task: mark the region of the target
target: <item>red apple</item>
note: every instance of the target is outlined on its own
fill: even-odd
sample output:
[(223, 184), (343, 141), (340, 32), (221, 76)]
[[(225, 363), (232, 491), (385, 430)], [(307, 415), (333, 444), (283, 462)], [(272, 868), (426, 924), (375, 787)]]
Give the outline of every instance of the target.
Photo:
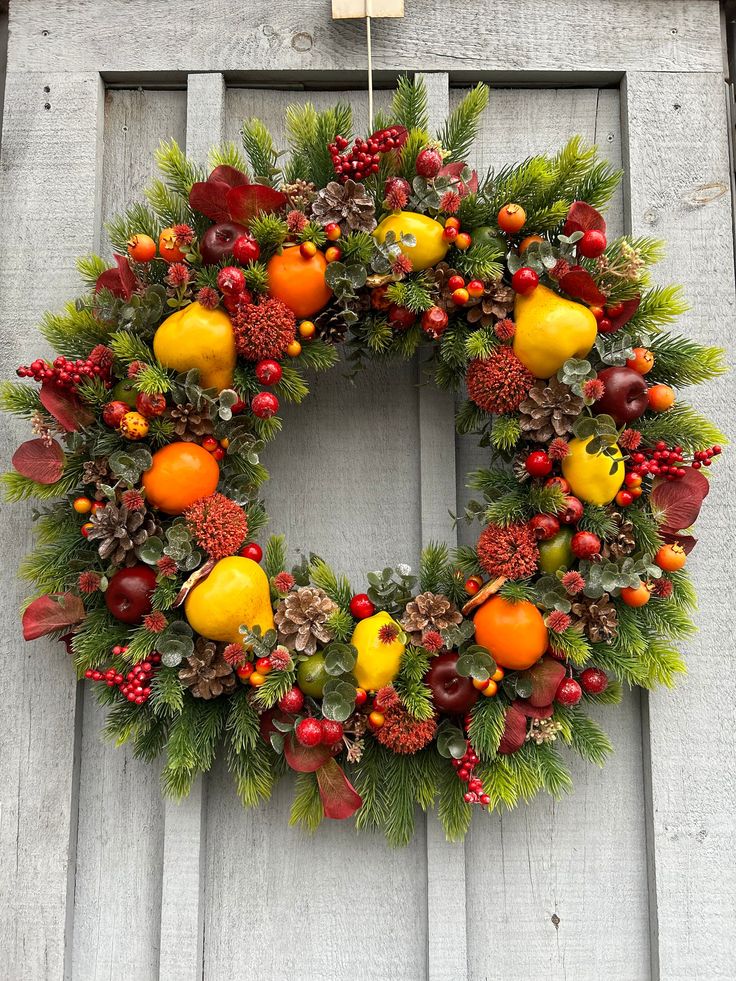
[(242, 225), (232, 222), (220, 222), (210, 227), (203, 235), (199, 244), (202, 260), (205, 265), (214, 265), (224, 258), (232, 256), (234, 244), (239, 237), (248, 235), (248, 230)]
[(611, 415), (618, 425), (626, 424), (640, 417), (648, 407), (647, 384), (642, 375), (634, 370), (626, 367), (612, 366), (598, 372), (598, 379), (603, 382), (605, 389), (603, 396), (594, 403), (595, 412)]
[(456, 668), (458, 657), (456, 653), (449, 652), (432, 657), (429, 670), (424, 679), (431, 691), (434, 704), (438, 711), (450, 714), (466, 714), (477, 700), (479, 694), (473, 685), (470, 678), (463, 677), (457, 673)]
[(152, 609), (151, 596), (156, 585), (156, 572), (149, 566), (141, 564), (128, 568), (122, 569), (113, 575), (105, 592), (105, 601), (108, 609), (115, 618), (125, 623), (139, 624)]

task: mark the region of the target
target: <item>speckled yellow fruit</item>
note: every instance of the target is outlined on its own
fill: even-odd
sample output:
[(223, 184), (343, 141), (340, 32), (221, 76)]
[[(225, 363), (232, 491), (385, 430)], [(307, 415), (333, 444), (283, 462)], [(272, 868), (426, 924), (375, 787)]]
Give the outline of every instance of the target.
[(258, 625), (262, 632), (275, 628), (270, 598), (268, 578), (262, 568), (254, 561), (244, 557), (235, 556), (219, 560), (207, 578), (193, 588), (185, 601), (184, 609), (187, 620), (196, 632), (211, 640), (228, 643), (242, 642), (239, 627), (243, 624), (251, 628)]
[(516, 295), (514, 308), (515, 332), (513, 349), (519, 359), (535, 377), (547, 379), (556, 373), (569, 358), (584, 358), (592, 348), (597, 334), (597, 324), (594, 316), (588, 307), (562, 297), (544, 286), (537, 286), (529, 296)]
[(381, 627), (392, 625), (401, 633), (401, 628), (387, 612), (380, 612), (359, 622), (354, 631), (351, 642), (358, 652), (356, 663), (353, 671), (359, 686), (367, 691), (375, 691), (391, 683), (398, 674), (401, 658), (405, 650), (405, 644), (398, 639), (384, 643), (380, 637)]
[(401, 245), (401, 250), (411, 261), (415, 271), (427, 269), (444, 259), (450, 244), (443, 236), (443, 225), (427, 216), (412, 212), (399, 211), (391, 214), (381, 221), (373, 233), (379, 243), (383, 242), (388, 232), (394, 232), (397, 242), (401, 234), (412, 235), (416, 238), (416, 246)]
[(588, 453), (586, 448), (592, 437), (585, 439), (574, 439), (569, 442), (569, 453), (562, 462), (563, 475), (570, 485), (572, 494), (585, 502), (600, 506), (610, 503), (622, 485), (626, 473), (622, 455), (618, 446), (614, 443), (615, 456)]
[(221, 309), (210, 310), (195, 302), (167, 317), (156, 331), (153, 344), (155, 355), (162, 364), (177, 371), (185, 372), (194, 368), (199, 369), (201, 385), (205, 388), (214, 388), (221, 391), (232, 386), (236, 357), (236, 346), (230, 317)]

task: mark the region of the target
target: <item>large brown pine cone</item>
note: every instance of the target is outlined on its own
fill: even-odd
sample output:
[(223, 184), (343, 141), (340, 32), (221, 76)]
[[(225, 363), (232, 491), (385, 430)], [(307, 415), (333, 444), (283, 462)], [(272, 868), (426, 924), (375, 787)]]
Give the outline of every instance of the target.
[(407, 605), (400, 623), (414, 644), (420, 644), (424, 633), (430, 630), (441, 631), (462, 621), (462, 616), (448, 597), (430, 592), (425, 592), (414, 597)]
[(87, 536), (89, 540), (98, 542), (98, 551), (101, 558), (115, 566), (133, 566), (138, 561), (135, 550), (145, 544), (148, 538), (160, 533), (161, 527), (152, 514), (145, 509), (131, 511), (123, 504), (108, 503), (105, 507), (93, 514), (90, 519), (91, 527)]
[(231, 666), (225, 659), (215, 642), (199, 637), (195, 643), (195, 651), (186, 659), (186, 666), (180, 669), (178, 676), (184, 687), (189, 688), (195, 697), (207, 700), (232, 691), (236, 685), (236, 677)]
[(548, 380), (538, 380), (531, 388), (526, 399), (519, 405), (521, 430), (529, 439), (545, 443), (556, 437), (563, 437), (571, 431), (574, 422), (584, 407), (584, 399), (574, 394), (571, 388), (554, 377)]
[(325, 644), (333, 639), (333, 634), (326, 624), (328, 617), (338, 609), (337, 604), (320, 588), (307, 585), (288, 594), (278, 605), (274, 618), (278, 631), (279, 642), (285, 645), (288, 649), (302, 653), (310, 654), (315, 653), (318, 641)]
[(348, 179), (343, 185), (333, 180), (319, 191), (312, 205), (312, 215), (323, 225), (334, 222), (340, 225), (344, 231), (359, 231), (370, 232), (376, 227), (375, 206), (372, 198), (367, 192), (363, 184)]
[(214, 430), (214, 425), (210, 417), (208, 408), (204, 406), (199, 408), (190, 403), (175, 405), (169, 412), (169, 416), (174, 424), (174, 431), (179, 439), (186, 442), (198, 442), (203, 436), (210, 435)]
[(608, 594), (604, 593), (600, 598), (592, 598), (581, 596), (572, 604), (571, 612), (575, 623), (581, 624), (589, 640), (593, 643), (609, 643), (617, 636), (618, 630), (617, 611)]

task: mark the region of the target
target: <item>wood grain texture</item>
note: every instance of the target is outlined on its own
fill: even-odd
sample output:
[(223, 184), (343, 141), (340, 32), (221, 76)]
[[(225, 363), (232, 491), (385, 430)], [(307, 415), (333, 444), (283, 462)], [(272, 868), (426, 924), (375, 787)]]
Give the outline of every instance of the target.
[[(246, 16), (239, 17), (226, 0), (211, 0), (205, 14), (198, 0), (69, 0), (51, 5), (42, 0), (25, 0), (11, 8), (11, 70), (43, 70), (51, 63), (60, 71), (84, 68), (121, 73), (217, 71), (236, 72), (251, 80), (256, 72), (289, 72), (291, 82), (303, 83), (311, 72), (365, 70), (365, 25), (360, 21), (330, 21), (330, 4), (324, 0), (248, 0)], [(679, 0), (662, 4), (661, 0), (578, 0), (573, 5), (567, 0), (453, 0), (444, 4), (408, 3), (404, 19), (376, 20), (373, 25), (374, 63), (377, 71), (432, 70), (472, 73), (545, 73), (700, 70), (721, 73), (719, 6), (716, 0)], [(452, 24), (452, 38), (462, 38), (462, 44), (446, 43), (448, 22)]]
[[(159, 916), (141, 913), (161, 909), (164, 814), (159, 782), (160, 767), (134, 759), (131, 749), (104, 742), (101, 733), (107, 711), (97, 705), (93, 685), (85, 685), (79, 800), (79, 827), (72, 952), (72, 978), (149, 978), (157, 974), (159, 959)], [(108, 91), (105, 97), (101, 224), (140, 196), (155, 172), (153, 153), (162, 139), (174, 138), (184, 143), (186, 103), (183, 92)], [(109, 254), (109, 244), (103, 240), (103, 251)], [(80, 192), (90, 194), (88, 185)]]
[[(575, 786), (573, 795), (557, 803), (544, 796), (507, 814), (475, 817), (466, 845), (467, 861), (468, 959), (470, 979), (593, 978), (603, 981), (648, 977), (648, 919), (639, 697), (628, 697), (621, 707), (600, 710), (596, 716), (611, 737), (616, 751), (602, 772), (567, 754)], [(619, 166), (621, 162), (619, 95), (616, 90), (505, 90), (494, 90), (477, 151), (477, 163), (483, 168), (520, 160), (532, 152), (553, 151), (576, 132), (599, 145), (603, 155)], [(474, 439), (462, 438), (457, 443), (458, 483), (462, 486), (466, 471), (488, 464), (488, 451), (478, 448)], [(606, 219), (613, 234), (622, 232), (621, 196), (613, 201)], [(461, 539), (475, 541), (478, 525), (460, 528)], [(458, 496), (466, 500), (467, 490), (459, 485)], [(496, 945), (489, 937), (504, 938)]]
[[(73, 892), (79, 716), (74, 672), (62, 644), (43, 640), (24, 645), (17, 612), (29, 587), (15, 578), (20, 560), (31, 547), (31, 506), (2, 507), (2, 667), (0, 679), (4, 729), (3, 751), (0, 755), (0, 909), (0, 975), (11, 979), (62, 978), (65, 962), (67, 894)], [(100, 155), (98, 142), (101, 99), (98, 76), (90, 72), (62, 75), (46, 72), (41, 75), (10, 76), (7, 81), (0, 179), (0, 219), (6, 232), (0, 250), (0, 314), (2, 377), (13, 377), (15, 367), (47, 349), (35, 327), (47, 305), (58, 305), (70, 295), (75, 278), (74, 257), (94, 247), (99, 213), (96, 192)], [(14, 447), (28, 436), (27, 425), (5, 418), (2, 430), (2, 469), (8, 468)]]
[[(733, 535), (736, 488), (732, 466), (716, 466), (712, 489), (697, 523), (698, 545), (687, 562), (700, 597), (699, 634), (683, 647), (689, 672), (674, 691), (650, 695), (644, 728), (650, 765), (648, 784), (653, 912), (652, 975), (670, 981), (733, 977), (733, 949), (736, 938), (736, 868), (732, 860), (736, 844), (736, 735), (733, 724), (736, 687), (733, 670)], [(668, 242), (668, 258), (656, 271), (657, 282), (682, 282), (692, 309), (679, 325), (682, 333), (702, 342), (724, 345), (733, 364), (734, 281), (733, 270), (732, 209), (723, 81), (715, 77), (644, 73), (626, 76), (624, 114), (628, 135), (628, 222), (633, 233), (660, 236)], [(733, 376), (681, 395), (728, 432), (734, 431)]]

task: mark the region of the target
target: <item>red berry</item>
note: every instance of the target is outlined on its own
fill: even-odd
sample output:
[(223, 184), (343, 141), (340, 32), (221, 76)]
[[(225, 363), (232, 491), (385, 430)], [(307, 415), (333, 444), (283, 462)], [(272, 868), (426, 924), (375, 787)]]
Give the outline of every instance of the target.
[(260, 257), (260, 246), (253, 236), (249, 235), (242, 235), (234, 241), (232, 248), (232, 254), (234, 259), (242, 265), (246, 265), (248, 262), (255, 261)]
[(371, 616), (375, 613), (375, 606), (369, 598), (367, 594), (357, 594), (351, 598), (349, 609), (352, 616), (359, 620), (365, 619)]
[(277, 384), (282, 379), (282, 367), (275, 359), (265, 359), (258, 362), (255, 367), (255, 375), (260, 384), (269, 386)]
[(624, 303), (621, 301), (613, 304), (607, 304), (605, 310), (607, 315), (611, 318), (616, 318), (621, 315), (624, 309)]
[(261, 657), (256, 660), (255, 665), (255, 670), (262, 674), (266, 674), (270, 672), (272, 668), (271, 661), (269, 657)]
[(608, 677), (602, 670), (592, 667), (584, 670), (580, 676), (580, 682), (584, 691), (590, 694), (598, 694), (606, 690), (608, 683)]
[(578, 254), (586, 258), (593, 259), (602, 255), (606, 248), (607, 244), (606, 236), (602, 231), (596, 230), (589, 230), (584, 233), (582, 238), (578, 241), (577, 246)]
[(260, 562), (263, 556), (262, 548), (257, 543), (253, 542), (244, 546), (240, 551), (240, 556), (248, 558), (256, 562)]
[(309, 747), (313, 747), (319, 744), (322, 740), (322, 726), (320, 722), (313, 718), (305, 718), (300, 721), (296, 727), (295, 731), (296, 739), (303, 745)]
[(467, 285), (467, 290), (470, 296), (474, 298), (478, 298), (482, 296), (484, 292), (484, 285), (481, 280), (473, 279)]
[(219, 445), (212, 453), (213, 458), (219, 463), (225, 458), (226, 452), (224, 448)]
[(513, 274), (512, 279), (512, 287), (516, 293), (525, 296), (531, 294), (537, 287), (539, 283), (539, 277), (537, 273), (529, 267), (522, 267)]
[(610, 319), (604, 317), (598, 321), (598, 332), (604, 334), (612, 333), (616, 331), (616, 329)]
[(555, 696), (555, 700), (561, 704), (567, 706), (572, 706), (577, 704), (582, 697), (582, 690), (580, 685), (574, 678), (566, 678), (560, 683)]
[(235, 313), (251, 302), (252, 298), (251, 292), (246, 289), (238, 294), (229, 294), (224, 296), (223, 304), (229, 313)]
[(574, 555), (580, 559), (589, 559), (600, 553), (601, 547), (601, 541), (599, 537), (593, 533), (588, 531), (578, 531), (573, 536), (571, 542), (571, 548)]
[(337, 241), (341, 236), (341, 229), (339, 224), (335, 222), (330, 222), (324, 226), (324, 231), (326, 236), (329, 241)]
[(360, 687), (356, 689), (355, 702), (356, 707), (359, 707), (366, 703), (367, 699), (367, 693), (364, 689)]
[(447, 284), (447, 288), (452, 292), (458, 289), (465, 287), (465, 281), (463, 277), (459, 275), (453, 275), (448, 279)]
[(421, 328), (430, 338), (437, 339), (444, 333), (447, 327), (449, 318), (446, 312), (441, 308), (437, 306), (432, 306), (423, 313), (421, 320)]
[(267, 419), (272, 417), (279, 410), (279, 402), (276, 396), (269, 392), (260, 392), (251, 400), (251, 410), (256, 417), (262, 419)]
[(541, 513), (533, 516), (530, 520), (529, 525), (534, 533), (536, 540), (545, 541), (552, 539), (560, 530), (560, 520), (554, 515)]
[(206, 435), (202, 440), (201, 446), (208, 452), (211, 453), (218, 448), (219, 444), (216, 438), (210, 435)]
[(536, 450), (528, 455), (525, 462), (525, 467), (528, 473), (533, 477), (543, 477), (550, 473), (552, 469), (552, 462), (546, 452), (542, 450)]
[(136, 408), (138, 412), (147, 418), (157, 417), (163, 414), (166, 408), (166, 397), (162, 394), (156, 394), (138, 393), (136, 400)]
[(245, 278), (242, 270), (234, 266), (227, 266), (220, 270), (217, 276), (217, 285), (221, 292), (226, 295), (234, 295), (241, 294), (245, 288)]
[(293, 713), (297, 713), (302, 709), (304, 702), (304, 696), (301, 690), (295, 687), (284, 694), (278, 703), (278, 707), (283, 711)]
[(129, 412), (131, 407), (125, 402), (121, 401), (113, 401), (108, 403), (103, 407), (102, 416), (104, 423), (112, 428), (118, 428), (124, 416)]
[(341, 722), (325, 719), (321, 720), (322, 734), (322, 743), (326, 745), (332, 746), (341, 741), (343, 737), (344, 728)]
[(415, 161), (416, 173), (420, 176), (431, 179), (437, 176), (442, 167), (442, 156), (438, 149), (430, 147), (420, 151)]
[(617, 504), (620, 506), (625, 507), (629, 506), (634, 501), (634, 496), (629, 490), (620, 490), (616, 495), (615, 499)]
[(577, 524), (583, 516), (584, 510), (582, 502), (576, 497), (572, 495), (567, 495), (565, 499), (565, 505), (562, 511), (557, 514), (562, 523), (570, 525)]

